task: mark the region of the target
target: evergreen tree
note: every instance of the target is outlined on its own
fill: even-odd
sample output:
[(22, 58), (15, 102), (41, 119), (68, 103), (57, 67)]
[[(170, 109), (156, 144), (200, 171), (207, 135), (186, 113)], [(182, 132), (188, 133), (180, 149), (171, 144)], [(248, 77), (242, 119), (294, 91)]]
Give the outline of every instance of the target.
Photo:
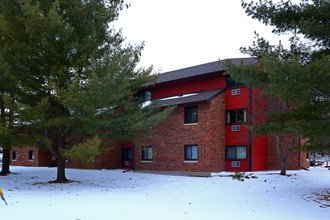
[[(2, 168), (0, 175), (6, 175), (10, 173), (10, 153), (12, 146), (20, 147), (25, 144), (29, 143), (29, 138), (21, 132), (21, 126), (18, 126), (18, 123), (21, 111), (20, 104), (21, 93), (17, 87), (17, 79), (15, 75), (10, 74), (10, 67), (4, 60), (0, 53), (0, 66), (1, 70), (0, 79), (0, 145), (3, 149), (3, 153)], [(4, 45), (4, 38), (0, 42), (1, 46)]]
[[(242, 52), (258, 58), (260, 62), (258, 65), (242, 66), (244, 65), (235, 66), (228, 62), (225, 66), (229, 69), (229, 73), (236, 81), (244, 81), (256, 88), (262, 88), (264, 94), (272, 100), (281, 98), (281, 109), (268, 108), (267, 123), (251, 127), (254, 132), (274, 135), (276, 140), (276, 146), (282, 167), (281, 174), (285, 174), (287, 161), (292, 151), (297, 145), (297, 138), (306, 138), (307, 142), (303, 146), (305, 150), (329, 148), (329, 144), (321, 141), (330, 134), (329, 101), (330, 90), (329, 83), (330, 78), (329, 65), (329, 49), (330, 43), (329, 39), (330, 23), (330, 2), (326, 0), (303, 1), (299, 4), (294, 4), (289, 1), (283, 1), (276, 3), (270, 0), (262, 0), (257, 3), (253, 2), (247, 3), (242, 0), (242, 5), (248, 15), (266, 24), (274, 27), (273, 32), (278, 34), (291, 33), (290, 48), (285, 48), (280, 41), (278, 45), (272, 45), (265, 39), (256, 34), (256, 40), (249, 48), (241, 47)], [(288, 149), (287, 154), (283, 154), (284, 149)], [(302, 41), (299, 37), (303, 36)]]
[[(23, 0), (17, 1), (5, 0), (0, 2), (1, 21), (3, 38), (8, 39), (8, 45), (4, 46), (3, 57), (7, 63), (11, 63), (11, 74), (17, 75), (19, 80), (18, 85), (24, 95), (21, 107), (20, 119), (28, 128), (33, 139), (41, 146), (45, 146), (50, 150), (57, 160), (57, 177), (56, 182), (66, 182), (65, 169), (65, 156), (74, 155), (98, 154), (99, 148), (95, 147), (101, 143), (95, 136), (105, 141), (122, 140), (135, 140), (141, 137), (146, 137), (153, 132), (152, 127), (164, 120), (172, 109), (166, 109), (160, 112), (156, 102), (142, 108), (141, 101), (135, 95), (138, 90), (157, 77), (151, 74), (152, 69), (136, 68), (144, 44), (135, 47), (123, 44), (124, 39), (120, 32), (115, 31), (111, 24), (118, 16), (121, 9), (127, 6), (124, 1), (118, 0), (105, 1), (93, 0), (88, 1), (80, 0)], [(81, 154), (77, 154), (77, 150), (84, 148), (85, 152)], [(93, 147), (86, 147), (82, 142), (90, 143)]]

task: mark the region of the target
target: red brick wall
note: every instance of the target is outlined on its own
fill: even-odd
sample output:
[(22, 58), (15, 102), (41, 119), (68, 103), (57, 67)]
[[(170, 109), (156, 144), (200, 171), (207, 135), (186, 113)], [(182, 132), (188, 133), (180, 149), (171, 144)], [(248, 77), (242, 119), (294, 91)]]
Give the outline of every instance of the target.
[[(184, 107), (182, 106), (177, 107), (167, 119), (163, 123), (156, 127), (158, 138), (154, 138), (151, 140), (136, 145), (135, 151), (136, 169), (139, 170), (177, 171), (186, 172), (203, 172), (222, 171), (226, 168), (224, 167), (225, 153), (224, 149), (225, 121), (224, 117), (225, 105), (225, 94), (222, 93), (212, 100), (210, 104), (202, 104), (198, 105), (198, 123), (196, 124), (184, 125)], [(198, 145), (198, 158), (197, 162), (185, 162), (184, 157), (184, 145)], [(142, 148), (141, 146), (152, 146), (153, 150), (153, 160), (150, 162), (143, 162), (141, 154)]]
[[(256, 171), (265, 170), (267, 169), (267, 139), (264, 135), (252, 134), (252, 171)], [(265, 96), (261, 95), (261, 91), (256, 89), (252, 89), (252, 95), (251, 99), (252, 103), (252, 124), (263, 123), (264, 123), (266, 118), (265, 117), (264, 113), (266, 109), (267, 105), (267, 100)]]
[(105, 169), (120, 169), (121, 167), (121, 147), (120, 142), (112, 142), (114, 143), (110, 143), (105, 146), (104, 145), (105, 152), (95, 158), (95, 161), (91, 163), (86, 165), (80, 161), (76, 160), (71, 160), (67, 162), (66, 163), (66, 167), (69, 168), (84, 168)]
[[(121, 168), (121, 148), (120, 143), (115, 142), (103, 147), (107, 150), (100, 155), (96, 157), (95, 162), (85, 165), (79, 161), (75, 160), (71, 160), (66, 162), (66, 168), (85, 168), (108, 169), (117, 169)], [(34, 167), (41, 166), (47, 166), (52, 167), (56, 166), (56, 161), (50, 152), (46, 150), (41, 150), (35, 147), (27, 147), (21, 148), (13, 147), (13, 151), (16, 151), (19, 156), (17, 160), (13, 160), (12, 155), (12, 151), (10, 157), (11, 157), (11, 165), (16, 166), (30, 166)], [(34, 149), (34, 160), (29, 160), (29, 151)]]
[[(12, 151), (11, 151), (10, 160), (11, 165), (16, 166), (34, 166), (32, 167), (41, 166), (55, 166), (57, 161), (51, 160), (52, 156), (50, 152), (43, 150), (41, 150), (35, 147), (26, 147), (22, 148), (14, 147)], [(30, 149), (34, 151), (34, 160), (29, 160), (29, 153)], [(18, 156), (17, 160), (13, 160), (13, 156), (12, 152), (16, 151), (19, 156)]]
[[(277, 170), (281, 169), (279, 160), (278, 155), (276, 151), (275, 144), (275, 138), (268, 135), (267, 140), (267, 145), (268, 143), (267, 150), (267, 169), (270, 170)], [(293, 150), (289, 158), (287, 166), (287, 170), (296, 170), (301, 168), (299, 167), (309, 168), (309, 161), (305, 160), (307, 159), (307, 154), (306, 152), (302, 152), (298, 150)], [(285, 154), (287, 151), (287, 149), (284, 149)], [(309, 152), (308, 154), (308, 159), (309, 157)]]

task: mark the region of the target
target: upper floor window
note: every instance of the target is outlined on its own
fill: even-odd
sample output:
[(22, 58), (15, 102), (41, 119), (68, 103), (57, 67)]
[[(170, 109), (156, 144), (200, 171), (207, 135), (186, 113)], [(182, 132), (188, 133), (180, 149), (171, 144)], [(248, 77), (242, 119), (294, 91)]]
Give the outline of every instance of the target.
[(141, 100), (142, 102), (149, 101), (152, 99), (152, 93), (150, 89), (146, 90), (143, 90), (138, 92), (137, 95)]
[(231, 75), (226, 75), (226, 88), (232, 88), (237, 87), (244, 86), (247, 84), (243, 83), (237, 82), (233, 80), (230, 76)]
[(149, 147), (142, 147), (142, 160), (152, 160), (152, 146), (147, 146)]
[(247, 114), (246, 109), (236, 109), (234, 110), (230, 110), (226, 111), (226, 124), (237, 124), (246, 123), (247, 119)]
[(196, 106), (192, 106), (188, 107), (185, 107), (184, 110), (184, 123), (197, 123), (198, 121), (198, 107)]

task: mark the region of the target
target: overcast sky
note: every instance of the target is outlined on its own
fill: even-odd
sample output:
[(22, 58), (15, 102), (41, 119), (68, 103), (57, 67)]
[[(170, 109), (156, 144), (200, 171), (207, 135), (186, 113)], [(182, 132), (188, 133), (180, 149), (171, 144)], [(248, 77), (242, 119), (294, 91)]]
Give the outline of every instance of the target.
[(164, 72), (228, 58), (247, 57), (238, 50), (242, 46), (248, 46), (252, 44), (254, 37), (254, 30), (274, 43), (278, 42), (279, 37), (271, 33), (272, 29), (247, 16), (241, 6), (241, 0), (135, 0), (130, 0), (131, 8), (121, 11), (116, 27), (122, 28), (123, 34), (132, 45), (145, 41), (145, 48), (142, 54), (140, 65), (146, 67), (153, 65), (155, 70), (159, 70), (159, 72)]

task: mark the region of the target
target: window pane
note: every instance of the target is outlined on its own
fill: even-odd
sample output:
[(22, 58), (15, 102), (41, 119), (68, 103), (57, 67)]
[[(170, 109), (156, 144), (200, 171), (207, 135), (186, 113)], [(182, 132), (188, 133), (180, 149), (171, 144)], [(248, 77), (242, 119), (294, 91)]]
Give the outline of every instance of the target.
[(235, 160), (236, 158), (235, 147), (226, 147), (226, 159), (229, 160)]
[(197, 146), (192, 146), (192, 155), (191, 159), (195, 160), (199, 159), (198, 158)]
[(192, 122), (195, 122), (193, 123), (197, 122), (198, 112), (197, 111), (197, 107), (193, 107), (192, 110)]
[(137, 95), (141, 100), (143, 102), (151, 100), (152, 93), (151, 90), (142, 90), (144, 91), (139, 91), (137, 94)]
[(147, 149), (148, 148), (144, 147), (142, 149), (142, 160), (147, 160), (148, 156), (147, 153)]
[(226, 86), (227, 88), (231, 88), (236, 86), (236, 82), (228, 75), (226, 77)]
[(231, 88), (240, 86), (244, 86), (247, 84), (243, 83), (234, 81), (228, 74), (226, 77), (226, 88)]
[(127, 151), (127, 158), (128, 160), (132, 160), (133, 156), (133, 154), (132, 149), (127, 149), (128, 153)]
[(246, 152), (247, 154), (246, 150), (246, 147), (244, 146), (237, 146), (236, 148), (236, 152), (237, 158), (235, 159), (246, 159)]
[(237, 115), (235, 110), (231, 111), (230, 112), (230, 123), (237, 123)]
[(122, 149), (122, 160), (132, 160), (132, 149)]
[(185, 160), (197, 160), (198, 158), (198, 152), (197, 148), (198, 150), (197, 146), (185, 146)]
[(246, 121), (246, 110), (237, 110), (237, 123), (245, 123)]
[(192, 106), (194, 107), (185, 107), (184, 110), (184, 122), (187, 123), (196, 123), (198, 120), (198, 110), (197, 106)]
[(34, 160), (34, 152), (35, 151), (31, 150), (29, 152), (29, 160)]
[(230, 111), (227, 111), (226, 114), (226, 123), (228, 124), (232, 123), (230, 121)]
[(152, 97), (151, 90), (146, 90), (145, 93), (144, 101), (148, 101), (151, 100), (151, 95)]
[(147, 150), (148, 154), (147, 152), (148, 156), (147, 160), (148, 159), (151, 160), (152, 158), (152, 147), (148, 147)]
[(12, 151), (12, 156), (13, 160), (17, 160), (17, 156), (18, 158), (17, 153), (16, 151)]
[(191, 154), (192, 156), (192, 150), (190, 146), (186, 146), (186, 152), (185, 159), (192, 159)]
[(231, 110), (226, 112), (226, 123), (228, 124), (245, 123), (247, 118), (247, 116), (246, 109), (240, 109), (238, 110)]

